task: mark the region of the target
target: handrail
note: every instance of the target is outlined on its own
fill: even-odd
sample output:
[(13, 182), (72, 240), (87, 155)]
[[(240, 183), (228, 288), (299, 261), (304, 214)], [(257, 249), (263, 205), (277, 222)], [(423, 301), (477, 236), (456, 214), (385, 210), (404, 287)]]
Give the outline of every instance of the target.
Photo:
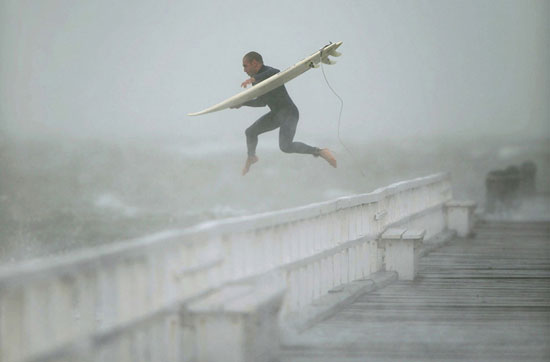
[(443, 172), (411, 180), (397, 182), (368, 193), (341, 197), (337, 199), (276, 211), (265, 212), (253, 215), (229, 218), (220, 220), (205, 222), (186, 229), (173, 229), (134, 239), (96, 247), (92, 249), (77, 251), (65, 255), (55, 256), (27, 261), (11, 266), (0, 266), (0, 288), (10, 285), (17, 279), (24, 280), (28, 278), (41, 278), (40, 271), (49, 270), (53, 272), (62, 273), (73, 267), (85, 268), (93, 264), (133, 253), (143, 253), (144, 249), (167, 246), (173, 243), (190, 243), (199, 242), (202, 237), (231, 232), (241, 232), (273, 226), (319, 216), (356, 206), (376, 202), (391, 194), (417, 188), (449, 177), (449, 173)]

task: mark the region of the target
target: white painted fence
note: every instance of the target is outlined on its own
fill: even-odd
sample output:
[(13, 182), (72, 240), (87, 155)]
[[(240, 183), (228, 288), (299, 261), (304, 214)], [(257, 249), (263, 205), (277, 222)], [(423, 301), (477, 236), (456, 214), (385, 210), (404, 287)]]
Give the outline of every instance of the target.
[(453, 198), (449, 174), (438, 174), (390, 185), (368, 194), (358, 195), (292, 209), (206, 223), (190, 229), (169, 231), (140, 239), (93, 249), (69, 255), (33, 261), (0, 270), (0, 362), (40, 361), (195, 361), (201, 342), (185, 307), (221, 287), (275, 273), (281, 275), (287, 290), (282, 309), (283, 316), (299, 310), (338, 285), (365, 277), (381, 268), (376, 239), (389, 226), (403, 225), (422, 226), (431, 236), (445, 229), (444, 203)]

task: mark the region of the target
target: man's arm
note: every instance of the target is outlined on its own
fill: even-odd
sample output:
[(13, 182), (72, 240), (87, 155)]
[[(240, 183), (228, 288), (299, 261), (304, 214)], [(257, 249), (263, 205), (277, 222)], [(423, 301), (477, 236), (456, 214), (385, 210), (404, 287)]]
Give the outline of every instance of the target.
[(254, 99), (239, 105), (230, 107), (232, 109), (238, 109), (243, 106), (258, 107), (263, 107), (267, 105), (267, 103), (260, 98), (262, 97), (259, 97)]
[(261, 98), (263, 97), (259, 97), (249, 101), (242, 104), (243, 106), (256, 107), (263, 107), (267, 105), (267, 103)]
[[(259, 83), (264, 80), (280, 72), (278, 69), (265, 66), (266, 70), (260, 73), (255, 74), (254, 76), (244, 81), (241, 85), (241, 87), (246, 88), (250, 84), (254, 85)], [(233, 108), (240, 108), (241, 106), (258, 107), (263, 107), (268, 104), (263, 100), (263, 97), (259, 97), (244, 103), (236, 107), (230, 107)]]
[(278, 71), (280, 70), (270, 67), (265, 66), (266, 70), (260, 73), (255, 74), (254, 77), (252, 77), (244, 81), (241, 85), (241, 87), (245, 88), (250, 84), (254, 85), (259, 83), (280, 72)]

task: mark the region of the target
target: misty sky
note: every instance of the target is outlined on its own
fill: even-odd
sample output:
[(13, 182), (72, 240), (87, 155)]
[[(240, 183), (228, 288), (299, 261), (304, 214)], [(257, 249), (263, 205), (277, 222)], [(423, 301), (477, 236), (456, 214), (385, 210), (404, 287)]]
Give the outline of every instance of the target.
[[(271, 2), (233, 1), (98, 0), (90, 1), (58, 0), (0, 0), (0, 128), (5, 134), (62, 135), (93, 137), (174, 136), (200, 143), (223, 139), (244, 142), (244, 129), (268, 109), (227, 110), (199, 117), (187, 117), (187, 113), (201, 110), (240, 91), (239, 85), (246, 77), (241, 65), (242, 55), (251, 50), (259, 51), (268, 65), (284, 69), (312, 53), (329, 42), (344, 41), (337, 65), (325, 67), (329, 81), (345, 101), (341, 132), (345, 139), (369, 140), (381, 136), (390, 138), (438, 134), (464, 135), (493, 133), (499, 135), (550, 135), (550, 1), (508, 0), (438, 1), (310, 1), (280, 0)], [(326, 85), (320, 69), (308, 72), (286, 85), (300, 111), (299, 138), (335, 138), (340, 103)]]

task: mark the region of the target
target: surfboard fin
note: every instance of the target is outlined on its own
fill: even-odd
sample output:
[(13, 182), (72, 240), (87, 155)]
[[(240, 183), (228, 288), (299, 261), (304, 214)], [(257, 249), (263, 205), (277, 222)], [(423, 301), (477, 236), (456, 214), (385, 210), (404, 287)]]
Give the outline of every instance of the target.
[(336, 63), (336, 61), (333, 61), (327, 58), (323, 58), (321, 61), (325, 64), (332, 65)]
[(338, 57), (342, 55), (343, 54), (335, 50), (333, 50), (328, 54), (335, 57)]

